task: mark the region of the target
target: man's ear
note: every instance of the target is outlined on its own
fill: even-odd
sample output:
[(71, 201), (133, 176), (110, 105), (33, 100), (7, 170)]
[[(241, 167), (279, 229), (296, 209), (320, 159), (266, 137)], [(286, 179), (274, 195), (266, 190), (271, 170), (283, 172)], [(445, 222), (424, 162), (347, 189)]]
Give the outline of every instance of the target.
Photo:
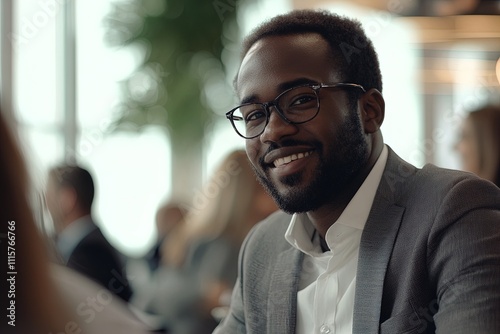
[(373, 133), (377, 132), (380, 128), (383, 122), (385, 114), (385, 102), (383, 97), (381, 93), (376, 89), (372, 88), (365, 93), (363, 95), (360, 99), (359, 102), (361, 118), (365, 132), (366, 133)]

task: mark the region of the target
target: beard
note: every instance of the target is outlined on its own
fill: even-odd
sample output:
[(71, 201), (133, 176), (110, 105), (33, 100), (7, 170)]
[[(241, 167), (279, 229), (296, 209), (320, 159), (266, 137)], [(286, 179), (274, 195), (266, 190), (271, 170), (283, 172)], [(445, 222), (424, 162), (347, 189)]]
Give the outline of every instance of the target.
[[(360, 169), (365, 165), (369, 155), (369, 148), (364, 136), (364, 132), (356, 109), (349, 111), (349, 117), (337, 133), (328, 151), (322, 156), (323, 144), (319, 142), (307, 143), (315, 146), (315, 151), (319, 156), (320, 161), (316, 169), (313, 173), (314, 177), (310, 183), (305, 186), (301, 186), (304, 175), (299, 173), (281, 178), (280, 182), (289, 188), (286, 194), (280, 192), (267, 176), (254, 167), (257, 177), (263, 186), (274, 199), (280, 209), (288, 213), (299, 213), (315, 210), (327, 203), (337, 195)], [(293, 146), (299, 144), (294, 141), (284, 141), (280, 146)], [(260, 165), (264, 171), (268, 168), (261, 158)], [(270, 150), (276, 148), (271, 146)]]

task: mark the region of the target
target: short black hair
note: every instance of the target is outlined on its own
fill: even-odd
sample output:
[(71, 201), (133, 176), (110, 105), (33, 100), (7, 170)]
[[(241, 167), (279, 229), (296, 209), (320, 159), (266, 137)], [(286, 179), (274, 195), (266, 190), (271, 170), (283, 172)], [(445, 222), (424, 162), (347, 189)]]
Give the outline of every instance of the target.
[(89, 171), (79, 166), (62, 164), (52, 168), (49, 172), (49, 175), (58, 187), (70, 187), (75, 190), (77, 196), (77, 200), (82, 209), (90, 211), (92, 206), (95, 191), (93, 179)]
[(359, 21), (355, 20), (322, 10), (295, 10), (283, 15), (279, 15), (262, 24), (243, 40), (241, 59), (242, 60), (250, 48), (259, 40), (266, 37), (310, 33), (316, 33), (322, 36), (328, 43), (332, 52), (332, 58), (341, 64), (336, 64), (344, 82), (360, 84), (367, 90), (374, 88), (382, 92), (382, 78), (377, 54), (371, 41), (366, 35)]

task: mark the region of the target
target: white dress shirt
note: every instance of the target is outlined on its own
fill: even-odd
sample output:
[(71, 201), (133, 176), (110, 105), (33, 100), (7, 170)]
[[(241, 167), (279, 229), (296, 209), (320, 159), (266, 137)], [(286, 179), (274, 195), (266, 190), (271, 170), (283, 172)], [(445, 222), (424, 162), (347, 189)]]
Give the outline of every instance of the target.
[(338, 219), (327, 231), (325, 239), (330, 251), (322, 252), (319, 236), (306, 214), (294, 214), (285, 235), (286, 239), (292, 246), (305, 253), (299, 285), (297, 300), (297, 311), (296, 334), (303, 334), (341, 334), (352, 333), (355, 286), (360, 241), (362, 232), (370, 211), (387, 159), (388, 149), (384, 146), (383, 150), (371, 171), (363, 183)]

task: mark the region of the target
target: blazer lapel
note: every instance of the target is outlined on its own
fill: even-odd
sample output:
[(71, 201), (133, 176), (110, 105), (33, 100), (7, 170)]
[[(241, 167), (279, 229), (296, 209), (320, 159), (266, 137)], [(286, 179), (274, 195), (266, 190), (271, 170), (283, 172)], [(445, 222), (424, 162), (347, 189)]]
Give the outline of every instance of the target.
[(297, 303), (297, 292), (301, 269), (301, 265), (303, 258), (303, 253), (291, 247), (280, 254), (272, 275), (268, 299), (267, 326), (267, 333), (278, 334), (287, 334), (295, 332)]
[(386, 271), (405, 208), (394, 204), (396, 200), (404, 189), (403, 185), (408, 177), (412, 174), (415, 168), (405, 163), (389, 148), (389, 157), (373, 204), (361, 238), (358, 263), (353, 321), (353, 334), (379, 333), (379, 327), (384, 280)]

